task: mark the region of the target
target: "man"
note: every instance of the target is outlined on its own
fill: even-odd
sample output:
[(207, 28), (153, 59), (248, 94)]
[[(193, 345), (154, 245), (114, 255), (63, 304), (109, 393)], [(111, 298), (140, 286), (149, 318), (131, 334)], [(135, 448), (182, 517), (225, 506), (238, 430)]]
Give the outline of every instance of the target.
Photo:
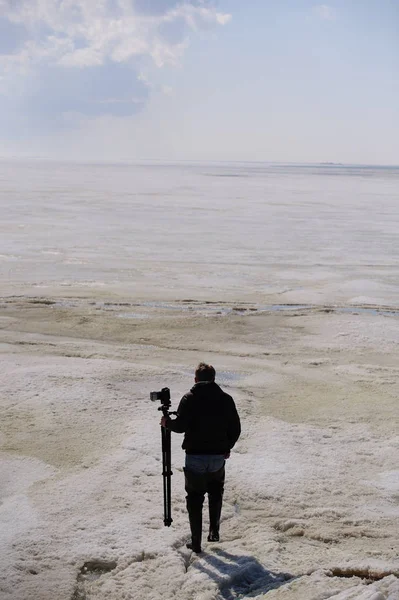
[(161, 425), (175, 432), (185, 434), (182, 446), (186, 453), (185, 468), (185, 489), (187, 493), (186, 500), (192, 538), (187, 547), (197, 553), (201, 553), (202, 523), (202, 510), (205, 494), (208, 493), (209, 515), (210, 523), (208, 541), (219, 541), (219, 528), (225, 477), (225, 459), (229, 458), (231, 450), (240, 436), (241, 430), (240, 421), (233, 398), (223, 391), (215, 382), (215, 369), (211, 365), (200, 363), (195, 372), (195, 385), (180, 401), (176, 418), (162, 417)]

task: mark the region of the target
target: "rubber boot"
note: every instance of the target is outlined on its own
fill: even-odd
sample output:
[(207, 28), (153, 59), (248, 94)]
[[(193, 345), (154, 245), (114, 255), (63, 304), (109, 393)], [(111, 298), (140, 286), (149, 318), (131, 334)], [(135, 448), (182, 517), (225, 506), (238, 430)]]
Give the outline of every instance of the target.
[(191, 534), (191, 543), (186, 544), (188, 548), (193, 550), (196, 554), (201, 552), (202, 528), (202, 510), (204, 498), (204, 495), (200, 494), (188, 494), (186, 498)]
[(209, 530), (208, 541), (211, 542), (219, 541), (219, 529), (223, 498), (225, 473), (224, 467), (216, 472), (211, 474), (210, 480), (208, 484), (209, 521)]
[(209, 530), (208, 541), (210, 542), (219, 541), (219, 532), (220, 520), (222, 505), (222, 495), (211, 495), (210, 493), (208, 498), (209, 504)]
[(190, 525), (191, 533), (191, 544), (186, 545), (196, 553), (201, 553), (202, 527), (202, 511), (206, 488), (206, 475), (195, 473), (184, 469), (185, 475), (185, 488), (187, 493), (186, 502)]

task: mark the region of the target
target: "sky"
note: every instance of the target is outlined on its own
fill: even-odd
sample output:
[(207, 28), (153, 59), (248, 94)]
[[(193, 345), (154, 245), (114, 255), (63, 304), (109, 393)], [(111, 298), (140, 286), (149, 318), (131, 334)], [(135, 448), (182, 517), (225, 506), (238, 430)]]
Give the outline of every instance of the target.
[(399, 4), (398, 0), (330, 0), (326, 5), (309, 0), (216, 0), (0, 0), (0, 156), (28, 156), (85, 160), (215, 160), (399, 164)]

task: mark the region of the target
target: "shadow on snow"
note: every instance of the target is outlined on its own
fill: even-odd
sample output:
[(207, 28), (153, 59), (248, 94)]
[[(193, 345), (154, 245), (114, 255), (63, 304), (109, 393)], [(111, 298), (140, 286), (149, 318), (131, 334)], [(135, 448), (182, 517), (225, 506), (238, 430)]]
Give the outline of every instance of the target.
[(243, 555), (234, 555), (218, 548), (211, 553), (204, 556), (201, 561), (196, 561), (192, 566), (207, 574), (219, 587), (223, 600), (234, 600), (243, 596), (247, 597), (255, 596), (261, 593), (265, 593), (271, 590), (279, 587), (294, 579), (293, 575), (286, 573), (275, 573), (264, 568), (254, 557)]

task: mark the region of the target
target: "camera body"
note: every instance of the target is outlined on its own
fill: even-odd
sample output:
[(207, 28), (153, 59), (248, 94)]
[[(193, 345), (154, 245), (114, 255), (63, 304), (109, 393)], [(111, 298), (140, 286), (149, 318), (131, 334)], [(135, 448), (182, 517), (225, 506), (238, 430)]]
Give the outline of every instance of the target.
[(150, 400), (153, 401), (157, 401), (159, 400), (161, 402), (162, 406), (167, 408), (170, 407), (171, 401), (170, 389), (166, 387), (159, 391), (150, 392)]

